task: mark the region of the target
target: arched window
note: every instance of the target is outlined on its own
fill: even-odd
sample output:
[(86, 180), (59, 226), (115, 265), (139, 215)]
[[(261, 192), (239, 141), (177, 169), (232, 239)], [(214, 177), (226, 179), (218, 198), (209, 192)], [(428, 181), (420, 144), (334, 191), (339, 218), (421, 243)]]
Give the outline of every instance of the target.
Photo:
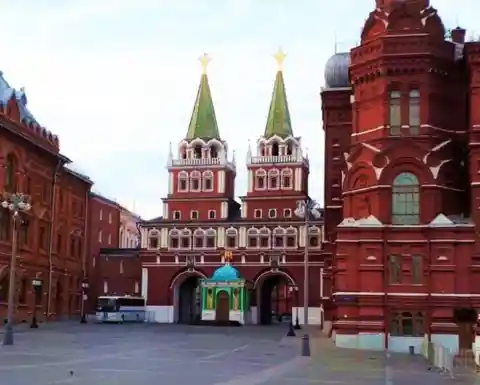
[(321, 244), (321, 235), (320, 228), (317, 227), (317, 226), (313, 226), (309, 228), (309, 232), (308, 237), (309, 241), (309, 247), (319, 247)]
[(200, 191), (201, 187), (201, 175), (199, 171), (194, 171), (191, 173), (190, 180), (190, 191), (196, 192)]
[(409, 117), (410, 135), (419, 135), (420, 121), (420, 92), (417, 90), (411, 90), (409, 94)]
[(212, 145), (210, 148), (210, 158), (218, 158), (218, 151), (216, 147), (217, 146)]
[(271, 146), (271, 155), (274, 156), (279, 156), (280, 154), (280, 148), (278, 143), (277, 142), (273, 142)]
[(247, 231), (248, 248), (258, 248), (259, 245), (258, 240), (258, 230), (254, 228), (252, 228)]
[(277, 190), (279, 187), (279, 180), (280, 178), (279, 171), (275, 169), (271, 169), (268, 173), (268, 180), (269, 184), (268, 188), (272, 190)]
[(230, 228), (226, 230), (226, 247), (229, 248), (236, 248), (237, 246), (238, 233), (236, 229), (234, 228)]
[(169, 233), (169, 248), (175, 249), (179, 248), (180, 241), (179, 240), (179, 234), (178, 230), (171, 230)]
[(270, 241), (271, 233), (269, 229), (267, 228), (262, 228), (259, 232), (259, 246), (262, 248), (269, 248), (270, 246)]
[(16, 188), (16, 163), (15, 156), (11, 153), (6, 156), (5, 161), (4, 185), (5, 191), (10, 192), (15, 192)]
[(281, 173), (281, 181), (282, 189), (292, 189), (292, 176), (293, 174), (291, 169), (283, 169)]
[(286, 155), (293, 155), (294, 144), (290, 141), (287, 143), (286, 150)]
[(400, 135), (401, 131), (401, 93), (398, 91), (391, 91), (389, 95), (389, 117), (390, 135), (395, 136)]
[(205, 234), (203, 230), (201, 229), (197, 229), (194, 233), (194, 247), (197, 248), (204, 248), (205, 246)]
[(207, 171), (203, 172), (203, 191), (208, 192), (214, 191), (213, 190), (213, 172), (211, 171)]
[(205, 247), (210, 248), (215, 248), (216, 246), (216, 232), (214, 229), (210, 229), (205, 232)]
[(286, 247), (291, 248), (296, 248), (297, 246), (297, 229), (293, 228), (294, 227), (289, 227), (286, 231)]
[(183, 229), (180, 235), (180, 247), (182, 248), (186, 248), (186, 249), (190, 248), (192, 235), (191, 231), (188, 229)]
[(405, 172), (400, 174), (394, 179), (392, 189), (392, 224), (397, 225), (415, 225), (420, 223), (419, 184), (417, 177), (411, 173)]
[(262, 170), (257, 170), (255, 174), (255, 184), (256, 190), (263, 190), (266, 188), (267, 182), (266, 184), (267, 175), (266, 171), (261, 169)]
[(183, 171), (178, 174), (178, 189), (176, 189), (180, 192), (184, 192), (188, 191), (188, 173), (184, 171)]
[(274, 229), (273, 234), (273, 246), (276, 248), (281, 248), (285, 247), (285, 239), (286, 233), (285, 229), (281, 228), (282, 227), (278, 227)]
[(193, 150), (194, 154), (194, 158), (198, 159), (202, 158), (202, 146), (200, 145), (196, 145)]
[(149, 232), (149, 234), (148, 238), (149, 242), (148, 247), (151, 249), (155, 249), (159, 248), (160, 244), (160, 234), (157, 230), (153, 230)]

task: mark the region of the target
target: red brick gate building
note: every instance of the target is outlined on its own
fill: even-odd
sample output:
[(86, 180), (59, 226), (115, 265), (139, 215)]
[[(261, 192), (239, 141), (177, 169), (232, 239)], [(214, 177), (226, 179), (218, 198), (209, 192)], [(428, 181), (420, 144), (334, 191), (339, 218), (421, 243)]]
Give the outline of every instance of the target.
[(272, 304), (272, 291), (274, 298), (283, 298), (289, 303), (281, 308), (303, 307), (293, 295), (279, 295), (285, 292), (285, 286), (296, 286), (301, 300), (303, 291), (303, 267), (305, 238), (310, 244), (310, 323), (321, 324), (321, 273), (323, 266), (321, 221), (312, 222), (306, 238), (302, 219), (295, 216), (297, 201), (308, 198), (308, 184), (309, 164), (302, 151), (300, 138), (293, 135), (282, 70), (278, 69), (265, 131), (258, 141), (255, 156), (250, 149), (247, 157), (248, 181), (247, 192), (240, 205), (235, 199), (236, 160), (229, 156), (228, 144), (220, 138), (207, 75), (203, 72), (187, 134), (179, 144), (177, 153), (170, 153), (168, 165), (169, 175), (169, 194), (164, 200), (164, 217), (141, 223), (142, 294), (146, 297), (152, 322), (193, 322), (199, 315), (198, 279), (209, 277), (222, 263), (224, 251), (233, 251), (233, 263), (243, 277), (251, 283), (250, 318), (253, 323), (270, 323), (276, 309)]

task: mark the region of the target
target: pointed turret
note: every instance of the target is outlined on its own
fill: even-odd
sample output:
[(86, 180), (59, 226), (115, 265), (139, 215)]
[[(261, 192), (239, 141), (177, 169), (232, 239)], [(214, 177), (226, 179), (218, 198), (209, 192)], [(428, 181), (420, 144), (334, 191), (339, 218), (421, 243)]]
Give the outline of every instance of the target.
[(291, 122), (286, 93), (285, 85), (283, 75), (282, 66), (286, 55), (283, 51), (279, 50), (274, 56), (277, 62), (278, 66), (269, 112), (264, 135), (265, 138), (269, 138), (275, 135), (284, 138), (289, 136), (293, 136), (293, 132)]
[(220, 139), (218, 127), (213, 103), (206, 70), (211, 59), (205, 54), (198, 60), (201, 62), (203, 71), (199, 87), (188, 130), (186, 137), (187, 140), (191, 140), (196, 138), (200, 138), (205, 140), (214, 139)]

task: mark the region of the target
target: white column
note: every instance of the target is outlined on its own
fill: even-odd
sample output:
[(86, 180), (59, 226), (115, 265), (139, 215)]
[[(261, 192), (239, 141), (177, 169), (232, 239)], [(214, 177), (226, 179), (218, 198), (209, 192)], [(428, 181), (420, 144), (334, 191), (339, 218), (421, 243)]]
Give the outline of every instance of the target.
[(147, 303), (148, 289), (148, 269), (146, 268), (142, 268), (142, 272), (141, 289), (141, 295), (145, 300), (146, 304)]

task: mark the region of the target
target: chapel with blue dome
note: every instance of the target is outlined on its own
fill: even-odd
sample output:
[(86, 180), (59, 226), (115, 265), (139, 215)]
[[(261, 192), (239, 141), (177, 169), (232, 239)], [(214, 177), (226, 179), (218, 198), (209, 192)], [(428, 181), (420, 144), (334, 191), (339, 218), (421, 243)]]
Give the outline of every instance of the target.
[(202, 321), (221, 325), (234, 323), (243, 325), (246, 321), (246, 315), (249, 310), (246, 282), (241, 276), (239, 271), (231, 264), (232, 257), (231, 252), (225, 252), (224, 258), (225, 262), (224, 265), (216, 269), (210, 278), (201, 280), (201, 296), (202, 312), (201, 317)]

